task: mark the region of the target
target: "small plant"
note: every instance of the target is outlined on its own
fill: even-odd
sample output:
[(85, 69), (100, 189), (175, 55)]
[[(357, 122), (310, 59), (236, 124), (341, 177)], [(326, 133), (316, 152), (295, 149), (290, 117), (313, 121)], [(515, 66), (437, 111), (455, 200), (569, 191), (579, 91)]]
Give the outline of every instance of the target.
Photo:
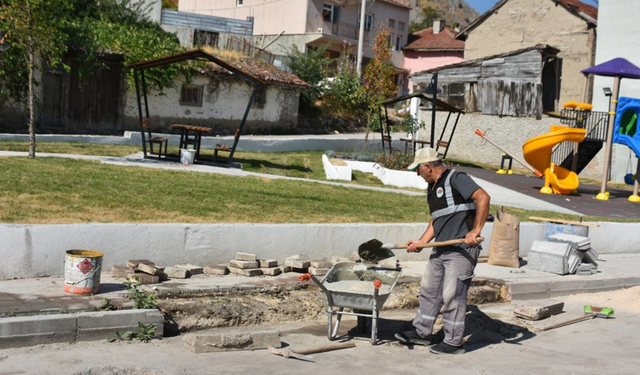
[(100, 307), (100, 310), (103, 311), (110, 311), (117, 310), (117, 307), (113, 305), (111, 299), (105, 298), (104, 298)]
[(379, 156), (376, 160), (377, 163), (384, 167), (388, 169), (399, 170), (405, 170), (413, 162), (413, 158), (412, 154), (396, 153)]
[(329, 158), (335, 158), (337, 155), (335, 151), (331, 150), (327, 150), (325, 153), (325, 155)]
[(142, 342), (147, 343), (156, 337), (156, 326), (151, 323), (146, 325), (139, 321), (138, 324), (138, 332), (128, 330), (121, 334), (116, 329), (114, 337), (109, 338), (107, 342), (124, 341), (130, 341), (136, 338)]
[(133, 279), (134, 280), (128, 279), (123, 283), (129, 292), (129, 299), (134, 301), (134, 309), (150, 309), (157, 308), (157, 296), (151, 292), (146, 291), (140, 287), (138, 276)]

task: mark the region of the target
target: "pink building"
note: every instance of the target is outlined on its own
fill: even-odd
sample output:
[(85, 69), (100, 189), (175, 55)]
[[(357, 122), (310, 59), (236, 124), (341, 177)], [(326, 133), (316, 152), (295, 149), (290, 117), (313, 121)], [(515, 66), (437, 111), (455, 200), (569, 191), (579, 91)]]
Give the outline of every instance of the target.
[[(465, 42), (455, 39), (456, 31), (450, 28), (444, 26), (444, 21), (435, 21), (433, 27), (409, 35), (408, 43), (403, 49), (405, 61), (404, 62), (404, 68), (410, 71), (411, 74), (447, 65), (458, 63), (464, 61), (464, 54)], [(413, 83), (409, 81), (409, 88), (413, 87)]]

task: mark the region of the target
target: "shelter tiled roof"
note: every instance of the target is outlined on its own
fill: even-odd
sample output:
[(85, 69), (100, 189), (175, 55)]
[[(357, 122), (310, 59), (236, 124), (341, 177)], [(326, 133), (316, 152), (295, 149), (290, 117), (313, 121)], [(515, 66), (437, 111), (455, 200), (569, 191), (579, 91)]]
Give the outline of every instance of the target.
[(578, 0), (558, 0), (559, 2), (564, 4), (565, 6), (574, 8), (578, 11), (583, 13), (587, 15), (597, 21), (598, 9), (590, 5), (584, 3)]
[(433, 34), (433, 28), (428, 28), (409, 35), (409, 43), (402, 50), (464, 50), (465, 46), (465, 42), (460, 40), (455, 39), (456, 31), (450, 28), (446, 27), (437, 34)]
[[(222, 56), (216, 56), (220, 59), (232, 66), (260, 79), (265, 82), (273, 84), (282, 84), (303, 87), (310, 87), (310, 84), (291, 73), (282, 70), (277, 67), (258, 58), (243, 56), (239, 58), (226, 58)], [(207, 63), (206, 72), (218, 74), (229, 74), (229, 71), (214, 63)]]

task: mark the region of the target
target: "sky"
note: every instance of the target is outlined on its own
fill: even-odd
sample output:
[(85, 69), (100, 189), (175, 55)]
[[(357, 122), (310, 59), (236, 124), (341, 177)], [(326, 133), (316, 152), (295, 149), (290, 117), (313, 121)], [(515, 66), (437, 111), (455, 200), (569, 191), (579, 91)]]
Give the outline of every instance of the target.
[[(465, 0), (470, 6), (474, 8), (481, 14), (487, 11), (488, 10), (500, 0)], [(593, 0), (581, 0), (585, 3), (590, 5), (597, 6), (597, 1)]]

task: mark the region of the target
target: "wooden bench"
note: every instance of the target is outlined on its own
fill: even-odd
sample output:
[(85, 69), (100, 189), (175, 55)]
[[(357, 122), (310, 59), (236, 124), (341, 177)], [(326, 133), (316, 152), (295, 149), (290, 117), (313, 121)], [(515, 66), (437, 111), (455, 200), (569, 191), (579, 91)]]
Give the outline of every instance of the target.
[[(231, 152), (231, 147), (226, 145), (216, 144), (214, 148), (213, 162), (218, 164), (218, 153), (221, 152)], [(234, 144), (236, 143), (240, 136), (240, 129), (237, 129), (234, 136)]]
[[(168, 141), (168, 137), (160, 137), (152, 135), (152, 123), (150, 118), (142, 118), (142, 124), (143, 132), (146, 131), (147, 135), (146, 140), (143, 135), (143, 141), (149, 145), (149, 154), (156, 155), (160, 158), (164, 155), (166, 157), (167, 153)], [(158, 145), (159, 149), (158, 152), (154, 152), (154, 145)], [(164, 153), (162, 147), (164, 144)]]

